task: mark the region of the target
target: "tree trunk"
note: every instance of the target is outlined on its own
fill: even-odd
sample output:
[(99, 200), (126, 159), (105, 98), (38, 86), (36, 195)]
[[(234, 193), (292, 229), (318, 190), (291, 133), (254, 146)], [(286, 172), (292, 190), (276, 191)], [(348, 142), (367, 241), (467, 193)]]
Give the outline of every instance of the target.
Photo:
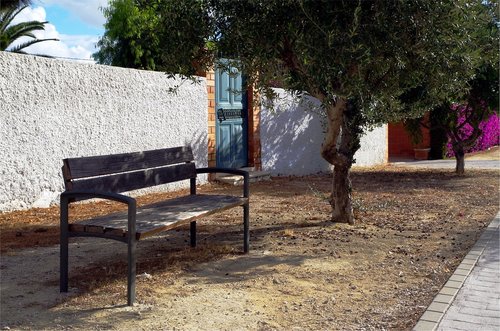
[(341, 130), (343, 119), (343, 114), (346, 109), (347, 105), (346, 100), (339, 98), (334, 105), (325, 106), (327, 114), (327, 129), (323, 143), (321, 147), (321, 154), (324, 159), (333, 165), (341, 165), (346, 163), (338, 153), (337, 144)]
[(352, 189), (349, 175), (350, 169), (354, 161), (353, 157), (359, 146), (360, 136), (362, 132), (361, 127), (361, 117), (359, 111), (352, 102), (342, 99), (338, 99), (334, 105), (326, 108), (328, 119), (328, 125), (321, 151), (322, 157), (334, 166), (334, 171), (332, 189), (330, 203), (333, 209), (332, 214), (332, 221), (354, 224), (355, 220), (354, 218), (351, 200), (351, 193)]
[(336, 222), (346, 223), (353, 224), (355, 223), (351, 201), (352, 197), (351, 196), (352, 187), (349, 175), (350, 170), (350, 166), (348, 167), (334, 166), (334, 172), (333, 179), (331, 203), (333, 210), (332, 219)]
[(465, 155), (463, 146), (459, 145), (460, 146), (453, 146), (453, 149), (455, 154), (456, 162), (456, 166), (455, 170), (456, 174), (460, 175), (464, 175), (465, 170), (465, 163), (464, 159)]

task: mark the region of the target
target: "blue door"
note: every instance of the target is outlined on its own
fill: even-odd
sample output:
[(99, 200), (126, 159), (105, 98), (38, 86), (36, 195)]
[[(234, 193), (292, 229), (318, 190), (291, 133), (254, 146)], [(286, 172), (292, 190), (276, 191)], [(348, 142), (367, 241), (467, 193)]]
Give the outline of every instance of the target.
[(246, 93), (242, 92), (242, 75), (235, 67), (229, 66), (227, 68), (215, 70), (215, 78), (216, 124), (216, 161), (218, 167), (239, 168), (247, 166), (247, 110)]

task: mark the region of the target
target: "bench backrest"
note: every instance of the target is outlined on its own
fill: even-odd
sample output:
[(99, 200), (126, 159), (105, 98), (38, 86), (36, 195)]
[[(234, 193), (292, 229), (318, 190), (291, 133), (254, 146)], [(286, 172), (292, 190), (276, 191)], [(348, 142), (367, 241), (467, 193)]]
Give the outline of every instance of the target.
[(63, 174), (66, 190), (87, 190), (111, 192), (117, 193), (139, 189), (196, 177), (196, 171), (191, 147), (187, 146), (178, 147), (130, 153), (64, 159)]

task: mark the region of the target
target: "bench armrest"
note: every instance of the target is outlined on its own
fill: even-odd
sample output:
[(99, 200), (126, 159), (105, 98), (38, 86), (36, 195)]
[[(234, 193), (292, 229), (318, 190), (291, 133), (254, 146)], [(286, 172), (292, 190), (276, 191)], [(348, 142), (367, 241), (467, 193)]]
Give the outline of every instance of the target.
[(226, 173), (243, 176), (244, 180), (244, 186), (243, 190), (244, 192), (243, 196), (249, 198), (249, 172), (245, 170), (229, 168), (207, 167), (205, 168), (197, 168), (196, 171), (197, 174), (204, 173)]
[(73, 191), (64, 191), (61, 195), (61, 204), (64, 200), (68, 200), (67, 204), (71, 202), (70, 200), (76, 198), (82, 200), (94, 198), (98, 198), (120, 202), (129, 205), (135, 203), (135, 199), (128, 196), (116, 193), (110, 192), (106, 192), (87, 190), (77, 190)]
[(61, 236), (66, 235), (68, 227), (69, 211), (68, 207), (71, 202), (71, 200), (76, 198), (85, 199), (97, 198), (115, 201), (126, 204), (128, 207), (128, 230), (129, 238), (135, 238), (136, 228), (136, 200), (128, 196), (111, 192), (106, 192), (86, 190), (80, 191), (77, 190), (73, 191), (66, 191), (61, 193), (60, 202), (60, 214)]

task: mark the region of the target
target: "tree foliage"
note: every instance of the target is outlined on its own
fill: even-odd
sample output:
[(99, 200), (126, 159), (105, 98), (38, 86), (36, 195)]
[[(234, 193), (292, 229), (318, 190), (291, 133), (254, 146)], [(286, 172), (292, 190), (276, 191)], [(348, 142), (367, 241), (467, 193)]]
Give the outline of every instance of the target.
[(480, 23), (471, 32), (474, 43), (468, 46), (476, 57), (476, 61), (472, 64), (473, 75), (461, 77), (461, 80), (467, 83), (468, 89), (458, 94), (452, 94), (431, 110), (432, 124), (423, 123), (422, 118), (406, 119), (406, 127), (411, 135), (417, 140), (420, 138), (420, 126), (425, 126), (432, 130), (444, 130), (452, 147), (456, 162), (456, 173), (460, 175), (464, 174), (464, 155), (466, 150), (474, 145), (483, 132), (481, 124), (494, 112), (499, 112), (499, 52), (498, 48), (499, 42), (499, 22), (496, 11), (498, 7), (495, 2), (482, 2), (478, 7), (482, 15)]
[(26, 5), (26, 6), (31, 5), (32, 1), (30, 0), (1, 0), (0, 3), (0, 10), (8, 8), (17, 8), (21, 6)]
[(210, 30), (209, 27), (212, 22), (205, 11), (202, 2), (194, 0), (168, 1), (155, 0), (151, 1), (131, 0), (112, 0), (107, 8), (103, 9), (106, 19), (104, 36), (100, 39), (97, 45), (99, 49), (93, 56), (98, 63), (110, 65), (152, 70), (161, 70), (166, 72), (183, 74), (187, 76), (195, 74), (199, 65), (211, 62), (213, 58), (207, 48), (206, 37)]
[[(234, 64), (247, 75), (247, 82), (270, 99), (275, 95), (272, 86), (277, 80), (287, 89), (299, 95), (308, 94), (320, 100), (325, 115), (327, 128), (321, 152), (323, 157), (334, 166), (334, 183), (332, 189), (333, 218), (338, 221), (353, 222), (350, 194), (349, 170), (363, 130), (376, 124), (420, 116), (427, 110), (466, 93), (481, 57), (477, 30), (492, 18), (483, 1), (477, 0), (361, 0), (357, 1), (295, 0), (157, 0), (155, 8), (160, 27), (155, 30), (160, 52), (154, 59), (157, 66), (168, 72), (188, 74), (213, 66), (215, 59), (220, 57), (237, 59)], [(134, 1), (136, 7), (149, 8), (142, 1)], [(125, 35), (122, 31), (112, 42), (120, 42)], [(108, 24), (115, 15), (108, 11)], [(129, 2), (133, 0), (118, 0), (111, 3)]]
[(92, 56), (98, 63), (119, 66), (153, 70), (156, 69), (156, 60), (159, 56), (159, 42), (157, 33), (160, 28), (157, 12), (157, 1), (149, 1), (143, 6), (138, 6), (143, 2), (139, 2), (132, 0), (117, 0), (109, 2), (109, 7), (103, 8), (103, 13), (107, 20), (105, 24), (105, 33), (98, 43), (99, 51)]

